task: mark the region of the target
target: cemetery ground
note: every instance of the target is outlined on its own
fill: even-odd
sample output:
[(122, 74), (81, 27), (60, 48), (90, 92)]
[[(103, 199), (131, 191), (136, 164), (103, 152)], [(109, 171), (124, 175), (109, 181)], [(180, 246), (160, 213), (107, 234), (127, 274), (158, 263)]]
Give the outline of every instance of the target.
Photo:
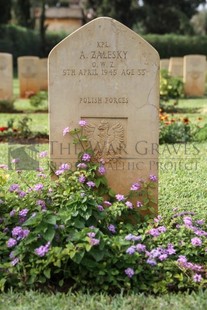
[[(194, 218), (198, 220), (207, 220), (206, 212), (207, 196), (207, 180), (206, 176), (207, 168), (207, 141), (201, 142), (193, 142), (185, 144), (162, 144), (159, 149), (160, 157), (159, 182), (159, 213), (164, 219), (168, 219), (176, 214), (184, 212), (194, 213)], [(192, 293), (165, 294), (160, 296), (128, 294), (126, 296), (120, 295), (111, 296), (104, 294), (85, 294), (80, 292), (76, 294), (68, 293), (67, 295), (59, 293), (55, 294), (46, 294), (34, 292), (18, 293), (11, 291), (7, 293), (2, 293), (0, 301), (0, 309), (38, 309), (41, 307), (43, 309), (84, 309), (89, 308), (90, 310), (101, 309), (145, 309), (149, 310), (154, 309), (163, 309), (169, 305), (173, 309), (207, 309), (207, 291), (198, 290)], [(194, 125), (204, 126), (207, 122), (206, 98), (199, 99), (184, 99), (180, 100), (176, 111), (180, 113), (174, 113), (171, 117), (183, 119), (188, 118)], [(32, 118), (31, 126), (31, 130), (35, 131), (39, 130), (48, 132), (48, 117), (47, 113), (33, 113), (27, 100), (22, 100), (17, 103), (17, 109), (30, 109), (30, 113), (26, 115)], [(0, 143), (0, 164), (8, 164), (8, 147), (6, 143)], [(25, 114), (8, 114), (4, 113), (0, 115), (0, 122), (1, 126), (6, 126), (7, 122), (11, 117), (20, 118)], [(40, 144), (40, 151), (48, 151), (48, 144)], [(33, 172), (28, 172), (28, 180), (33, 178)]]

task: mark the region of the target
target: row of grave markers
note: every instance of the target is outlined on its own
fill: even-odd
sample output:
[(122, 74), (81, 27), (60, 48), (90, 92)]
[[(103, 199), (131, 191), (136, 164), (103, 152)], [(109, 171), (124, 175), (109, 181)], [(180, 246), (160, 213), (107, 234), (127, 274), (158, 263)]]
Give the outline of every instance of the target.
[(160, 68), (167, 70), (170, 75), (176, 77), (181, 78), (184, 83), (184, 91), (186, 96), (203, 96), (205, 93), (205, 88), (207, 68), (207, 63), (205, 55), (187, 55), (183, 57), (172, 57), (168, 59), (161, 59), (160, 64)]
[[(21, 98), (27, 98), (36, 93), (42, 90), (47, 91), (48, 89), (48, 63), (47, 65), (48, 59), (46, 58), (42, 58), (31, 56), (23, 56), (18, 58), (18, 67), (19, 89), (19, 93)], [(7, 53), (0, 53), (0, 100), (13, 100), (13, 58), (11, 54)]]
[[(202, 55), (188, 55), (184, 57), (172, 57), (169, 59), (161, 59), (159, 68), (168, 70), (169, 75), (183, 79), (185, 94), (188, 96), (203, 96), (205, 93), (205, 87), (207, 67), (206, 60), (206, 56)], [(18, 58), (18, 71), (20, 94), (20, 98), (27, 98), (41, 90), (47, 91), (48, 87), (48, 62), (47, 58), (40, 59), (39, 57), (29, 56), (23, 56)], [(7, 53), (0, 53), (0, 100), (12, 100), (13, 96), (13, 76), (12, 55)], [(66, 70), (64, 74), (69, 74)], [(128, 70), (127, 72), (128, 76), (130, 73)], [(131, 74), (133, 74), (132, 70)]]

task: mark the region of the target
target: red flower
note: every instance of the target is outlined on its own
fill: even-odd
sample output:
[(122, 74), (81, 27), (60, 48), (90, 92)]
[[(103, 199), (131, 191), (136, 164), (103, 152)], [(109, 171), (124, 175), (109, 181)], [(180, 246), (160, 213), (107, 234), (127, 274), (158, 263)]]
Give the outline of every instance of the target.
[(0, 131), (3, 131), (1, 132), (6, 131), (8, 130), (8, 127), (0, 127)]

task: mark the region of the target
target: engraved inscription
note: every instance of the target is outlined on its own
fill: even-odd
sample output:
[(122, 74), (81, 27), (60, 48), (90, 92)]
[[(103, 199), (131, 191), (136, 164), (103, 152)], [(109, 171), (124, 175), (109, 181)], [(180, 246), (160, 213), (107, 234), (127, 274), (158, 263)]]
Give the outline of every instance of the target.
[(84, 104), (116, 104), (128, 104), (128, 98), (126, 97), (80, 97), (80, 99), (79, 103)]
[[(126, 120), (117, 120), (102, 119), (100, 120), (96, 119), (96, 122), (93, 120), (89, 122), (84, 128), (84, 133), (88, 139), (88, 143), (87, 147), (91, 147), (93, 151), (97, 160), (103, 159), (107, 162), (115, 162), (119, 161), (122, 156), (122, 153), (126, 154)], [(125, 125), (124, 122), (125, 121)]]
[(108, 42), (102, 42), (97, 41), (92, 49), (87, 51), (81, 50), (77, 56), (80, 61), (80, 68), (74, 68), (74, 67), (62, 69), (62, 75), (66, 77), (68, 76), (72, 77), (77, 76), (77, 77), (98, 76), (108, 76), (139, 77), (143, 77), (147, 75), (147, 66), (150, 64), (145, 60), (147, 59), (146, 55), (141, 55), (139, 64), (137, 68), (132, 68), (127, 66), (127, 62), (130, 58), (129, 51), (120, 49), (116, 50), (112, 48)]

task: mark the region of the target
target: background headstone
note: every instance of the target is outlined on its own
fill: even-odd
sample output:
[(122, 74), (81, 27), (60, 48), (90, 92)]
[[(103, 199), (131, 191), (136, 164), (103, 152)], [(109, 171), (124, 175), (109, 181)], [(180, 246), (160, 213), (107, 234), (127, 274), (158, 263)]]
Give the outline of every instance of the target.
[(40, 64), (39, 69), (39, 82), (40, 90), (47, 91), (48, 89), (48, 60), (47, 58), (43, 58), (39, 60)]
[(169, 67), (169, 63), (170, 59), (161, 59), (160, 62), (160, 70), (167, 70), (168, 72)]
[(40, 90), (39, 81), (39, 57), (31, 56), (21, 56), (23, 57), (18, 57), (18, 73), (20, 92), (20, 96), (21, 98), (25, 98), (29, 97), (34, 94), (35, 94)]
[(169, 63), (169, 73), (171, 76), (178, 77), (182, 78), (183, 76), (183, 57), (171, 57)]
[(0, 53), (0, 100), (12, 100), (13, 98), (13, 59), (11, 54), (7, 53)]
[(184, 58), (184, 90), (186, 95), (189, 96), (203, 96), (205, 93), (205, 89), (206, 69), (206, 56), (204, 55), (186, 55)]
[(85, 128), (85, 132), (88, 136), (92, 146), (95, 150), (97, 158), (104, 158), (106, 162), (107, 178), (111, 187), (118, 193), (124, 194), (128, 192), (132, 183), (136, 182), (141, 178), (148, 178), (150, 174), (157, 174), (159, 123), (159, 68), (160, 60), (157, 51), (137, 34), (125, 26), (113, 19), (105, 17), (101, 17), (90, 22), (70, 35), (58, 44), (51, 52), (49, 56), (49, 95), (50, 117), (50, 152), (51, 160), (58, 166), (62, 163), (70, 163), (73, 168), (77, 157), (77, 151), (69, 134), (63, 137), (62, 132), (64, 127), (77, 128), (80, 119), (86, 120), (88, 124)]

